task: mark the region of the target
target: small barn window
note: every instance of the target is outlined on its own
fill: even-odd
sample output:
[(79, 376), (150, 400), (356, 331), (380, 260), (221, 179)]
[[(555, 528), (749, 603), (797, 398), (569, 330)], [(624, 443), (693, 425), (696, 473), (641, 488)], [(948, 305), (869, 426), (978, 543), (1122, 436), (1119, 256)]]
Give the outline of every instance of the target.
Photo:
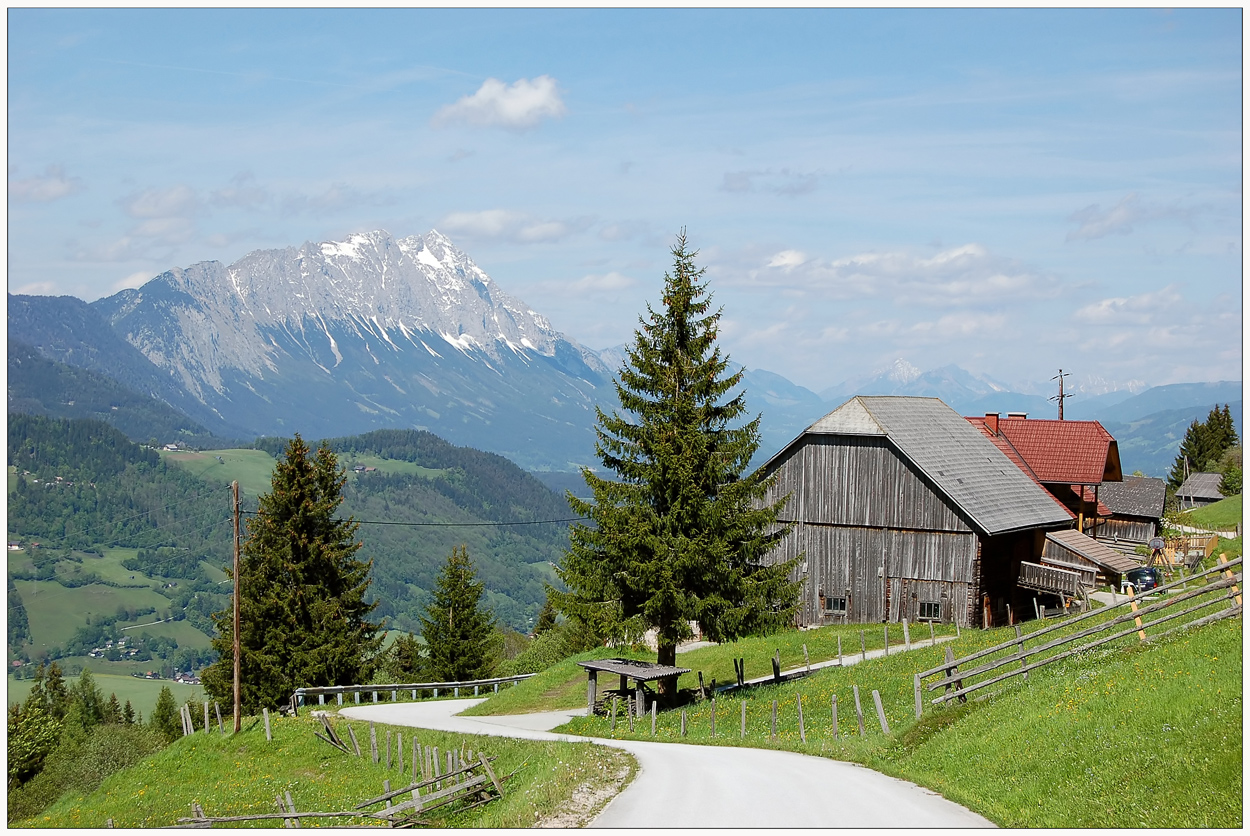
[(825, 597), (825, 612), (828, 614), (845, 614), (847, 610), (847, 599), (844, 597)]
[(941, 620), (941, 606), (940, 602), (921, 601), (919, 604), (919, 619), (937, 621)]

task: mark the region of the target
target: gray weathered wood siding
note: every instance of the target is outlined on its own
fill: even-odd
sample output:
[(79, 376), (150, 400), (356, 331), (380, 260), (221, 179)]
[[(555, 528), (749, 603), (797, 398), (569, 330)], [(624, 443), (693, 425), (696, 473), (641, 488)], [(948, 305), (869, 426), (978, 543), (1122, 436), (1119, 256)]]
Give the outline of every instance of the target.
[(929, 531), (971, 532), (969, 524), (933, 490), (882, 437), (863, 437), (810, 435), (772, 469), (777, 478), (767, 501), (774, 501), (788, 493), (792, 496), (781, 516), (783, 520), (838, 525)]
[(1099, 519), (1097, 527), (1097, 538), (1103, 540), (1117, 540), (1145, 544), (1156, 535), (1156, 523), (1152, 520), (1145, 521), (1136, 519)]
[(978, 538), (971, 532), (932, 532), (798, 523), (770, 557), (783, 562), (804, 553), (807, 569), (799, 615), (801, 624), (833, 623), (842, 616), (826, 618), (819, 597), (847, 598), (847, 622), (881, 622), (888, 612), (890, 621), (918, 620), (921, 600), (941, 603), (940, 621), (965, 623)]

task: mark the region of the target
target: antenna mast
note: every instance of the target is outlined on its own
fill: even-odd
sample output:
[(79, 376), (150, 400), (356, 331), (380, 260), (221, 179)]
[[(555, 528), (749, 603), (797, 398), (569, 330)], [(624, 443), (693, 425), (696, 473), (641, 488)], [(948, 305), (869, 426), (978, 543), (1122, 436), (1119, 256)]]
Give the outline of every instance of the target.
[(1060, 421), (1064, 420), (1064, 400), (1073, 396), (1070, 394), (1064, 394), (1064, 378), (1071, 375), (1068, 373), (1064, 373), (1062, 369), (1059, 369), (1059, 374), (1051, 380), (1058, 380), (1059, 384), (1059, 394), (1048, 399), (1049, 400), (1058, 402), (1058, 418)]

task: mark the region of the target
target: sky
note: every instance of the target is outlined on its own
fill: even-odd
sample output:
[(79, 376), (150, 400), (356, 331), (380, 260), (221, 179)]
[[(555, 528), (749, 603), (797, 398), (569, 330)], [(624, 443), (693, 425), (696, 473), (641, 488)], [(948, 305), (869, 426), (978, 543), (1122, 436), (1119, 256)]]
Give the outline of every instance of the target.
[(658, 305), (676, 234), (684, 228), (722, 315), (720, 341), (736, 363), (777, 373), (816, 391), (905, 360), (922, 370), (953, 364), (1023, 389), (1045, 386), (1060, 368), (1091, 389), (1242, 378), (1242, 10), (177, 10), (8, 10), (8, 292), (102, 298), (176, 267), (379, 229), (401, 237), (438, 228), (500, 284), (577, 341), (597, 350), (629, 341), (648, 303)]

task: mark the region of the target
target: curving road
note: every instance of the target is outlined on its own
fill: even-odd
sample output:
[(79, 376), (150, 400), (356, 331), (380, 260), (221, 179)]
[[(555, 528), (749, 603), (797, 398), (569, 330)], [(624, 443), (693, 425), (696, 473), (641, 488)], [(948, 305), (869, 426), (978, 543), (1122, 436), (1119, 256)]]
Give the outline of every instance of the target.
[[(893, 827), (993, 827), (992, 822), (917, 785), (889, 777), (857, 765), (794, 753), (770, 750), (591, 738), (595, 742), (629, 751), (639, 763), (638, 776), (592, 821), (591, 827)], [(468, 699), (344, 707), (338, 713), (362, 720), (454, 732), (576, 742), (589, 739), (548, 731), (586, 710), (492, 717), (462, 717), (455, 714), (482, 700)]]

